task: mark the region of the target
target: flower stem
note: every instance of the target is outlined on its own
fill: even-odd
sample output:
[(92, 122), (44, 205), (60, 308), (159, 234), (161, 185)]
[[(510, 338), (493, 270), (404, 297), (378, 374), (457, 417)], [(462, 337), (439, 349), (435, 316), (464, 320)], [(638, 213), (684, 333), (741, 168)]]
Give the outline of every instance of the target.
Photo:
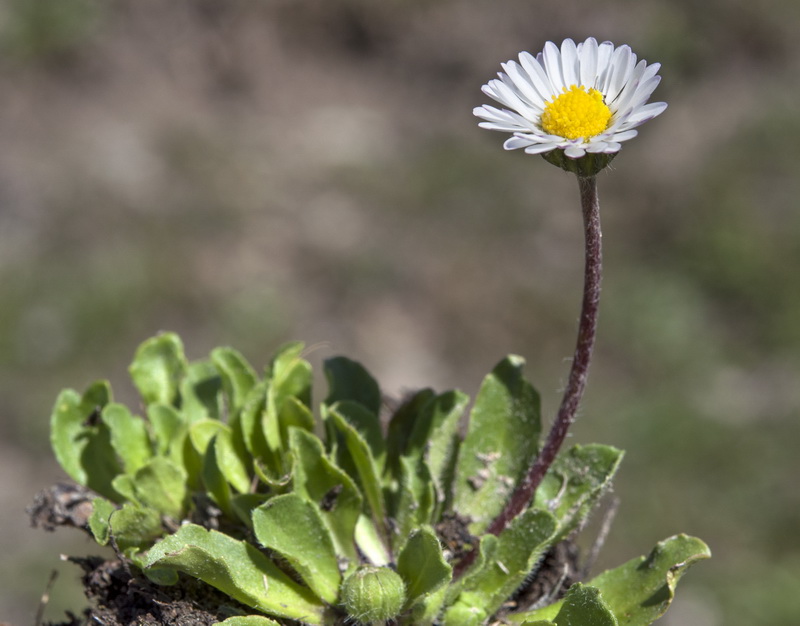
[[(524, 480), (515, 490), (503, 510), (487, 529), (490, 534), (499, 535), (515, 517), (528, 507), (545, 475), (555, 459), (575, 418), (585, 387), (595, 339), (598, 313), (602, 270), (602, 240), (597, 189), (596, 176), (584, 177), (578, 176), (585, 233), (585, 267), (583, 300), (576, 348), (566, 389), (554, 423), (538, 456), (530, 467)], [(473, 550), (455, 566), (454, 577), (462, 575), (474, 560), (477, 550)]]
[(585, 387), (595, 339), (599, 304), (602, 268), (602, 258), (601, 231), (596, 176), (582, 177), (578, 176), (585, 233), (585, 268), (583, 300), (576, 347), (567, 386), (555, 420), (542, 449), (529, 469), (526, 477), (513, 493), (505, 508), (489, 527), (488, 532), (497, 535), (506, 527), (511, 520), (528, 507), (537, 489), (560, 449), (575, 418)]

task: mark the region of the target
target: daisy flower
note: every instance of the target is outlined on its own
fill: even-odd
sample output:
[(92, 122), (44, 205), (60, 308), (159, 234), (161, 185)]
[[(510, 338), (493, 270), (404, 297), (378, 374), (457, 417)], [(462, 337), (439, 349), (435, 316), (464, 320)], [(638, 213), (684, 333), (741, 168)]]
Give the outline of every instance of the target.
[(536, 57), (527, 52), (520, 53), (518, 62), (511, 60), (501, 65), (503, 72), (483, 86), (481, 91), (507, 108), (484, 105), (474, 109), (474, 114), (483, 120), (480, 127), (514, 134), (503, 143), (506, 150), (521, 149), (530, 154), (542, 154), (548, 160), (568, 169), (564, 155), (571, 161), (588, 155), (606, 155), (601, 168), (621, 149), (621, 143), (638, 135), (635, 128), (666, 110), (666, 102), (646, 103), (660, 81), (659, 63), (647, 64), (644, 60), (638, 61), (628, 45), (616, 47), (610, 42), (598, 44), (594, 37), (576, 45), (572, 39), (565, 39), (560, 48), (550, 41)]

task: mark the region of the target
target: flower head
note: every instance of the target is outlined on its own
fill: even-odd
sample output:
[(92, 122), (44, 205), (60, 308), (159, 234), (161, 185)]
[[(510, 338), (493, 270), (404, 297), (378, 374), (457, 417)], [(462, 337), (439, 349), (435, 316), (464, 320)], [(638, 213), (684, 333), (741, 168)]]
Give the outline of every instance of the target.
[[(639, 61), (628, 45), (616, 47), (610, 42), (598, 44), (594, 37), (576, 45), (572, 39), (565, 39), (560, 48), (550, 41), (536, 57), (526, 52), (519, 53), (519, 62), (511, 60), (502, 65), (503, 72), (482, 87), (484, 93), (508, 108), (501, 109), (486, 104), (474, 109), (474, 114), (483, 120), (480, 127), (514, 134), (503, 143), (506, 150), (523, 148), (528, 154), (541, 154), (565, 168), (567, 161), (591, 155), (606, 155), (602, 167), (621, 149), (621, 143), (637, 135), (636, 127), (662, 113), (667, 106), (664, 102), (646, 103), (660, 81), (658, 73), (661, 64)], [(560, 154), (548, 155), (555, 150)]]

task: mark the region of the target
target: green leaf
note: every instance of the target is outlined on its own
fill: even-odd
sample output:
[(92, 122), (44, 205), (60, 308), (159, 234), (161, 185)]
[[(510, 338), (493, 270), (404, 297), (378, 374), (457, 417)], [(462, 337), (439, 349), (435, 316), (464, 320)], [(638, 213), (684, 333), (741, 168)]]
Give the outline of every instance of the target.
[(216, 456), (219, 469), (227, 481), (240, 493), (247, 493), (250, 489), (252, 480), (248, 470), (246, 458), (248, 458), (246, 451), (238, 450), (232, 434), (229, 430), (222, 430), (216, 437)]
[(362, 497), (352, 478), (335, 465), (325, 453), (323, 443), (314, 435), (300, 428), (291, 428), (289, 432), (290, 449), (295, 460), (293, 483), (294, 492), (319, 506), (323, 520), (330, 531), (337, 553), (353, 560), (358, 559), (354, 543), (355, 529), (362, 507)]
[(114, 403), (110, 403), (104, 407), (101, 413), (102, 420), (109, 427), (111, 444), (117, 454), (122, 461), (125, 473), (133, 474), (152, 457), (153, 452), (146, 424), (141, 418), (132, 415), (125, 405)]
[(217, 622), (214, 626), (281, 626), (276, 622), (268, 618), (261, 616), (252, 615), (250, 616), (236, 616), (228, 618), (221, 622)]
[(232, 496), (230, 488), (220, 468), (217, 452), (216, 437), (207, 446), (203, 459), (203, 465), (202, 478), (205, 489), (212, 499), (227, 516), (234, 516), (231, 500)]
[(392, 531), (392, 544), (395, 551), (400, 550), (412, 530), (422, 524), (433, 523), (432, 516), (436, 498), (434, 490), (434, 485), (427, 467), (420, 459), (414, 460), (405, 456), (400, 458), (400, 474), (396, 491), (390, 494), (390, 512), (393, 520)]
[(130, 502), (141, 504), (139, 501), (134, 481), (134, 477), (128, 474), (118, 474), (112, 481), (112, 485), (115, 490), (122, 497), (117, 501), (121, 502), (124, 500)]
[(182, 520), (187, 503), (188, 495), (186, 482), (187, 478), (185, 470), (165, 457), (155, 457), (135, 473), (133, 480), (138, 500), (143, 504), (153, 508), (162, 513), (171, 517), (175, 520)]
[(460, 448), (456, 472), (454, 506), (458, 512), (472, 518), (471, 533), (478, 534), (499, 514), (514, 487), (523, 477), (525, 472), (537, 454), (540, 431), (540, 416), (539, 395), (523, 377), (524, 358), (512, 355), (501, 361), (484, 380), (470, 415), (468, 432)]
[(51, 445), (57, 460), (70, 477), (77, 482), (114, 501), (120, 501), (120, 494), (112, 487), (112, 481), (121, 471), (115, 452), (111, 444), (111, 437), (109, 429), (100, 419), (100, 412), (111, 400), (111, 391), (107, 381), (99, 381), (92, 384), (82, 396), (72, 389), (63, 390), (57, 398), (51, 417)]
[(425, 407), (424, 418), (418, 421), (411, 436), (411, 446), (422, 451), (440, 499), (440, 504), (446, 508), (452, 497), (452, 486), (459, 441), (458, 429), (461, 417), (469, 402), (469, 396), (458, 391), (450, 391), (437, 396)]
[(372, 517), (382, 536), (387, 539), (387, 534), (385, 523), (386, 514), (378, 469), (369, 445), (362, 435), (357, 431), (337, 409), (337, 405), (333, 405), (328, 412), (329, 421), (344, 439), (346, 449), (356, 469), (357, 475), (366, 500), (372, 513)]
[(152, 404), (147, 407), (147, 416), (151, 425), (156, 447), (156, 453), (163, 456), (168, 454), (174, 457), (177, 453), (177, 461), (182, 463), (182, 456), (181, 452), (183, 441), (188, 433), (188, 426), (179, 412), (170, 405), (160, 404)]
[(311, 365), (305, 360), (300, 357), (304, 348), (304, 344), (300, 342), (291, 342), (281, 347), (270, 365), (267, 375), (271, 382), (276, 394), (277, 408), (281, 410), (283, 402), (290, 398), (295, 398), (307, 407), (311, 407), (311, 390), (313, 375)]
[(170, 567), (199, 579), (216, 588), (240, 602), (272, 616), (293, 619), (315, 625), (322, 623), (324, 604), (309, 590), (294, 582), (267, 557), (254, 547), (245, 542), (238, 541), (222, 533), (207, 530), (194, 524), (187, 524), (151, 548), (147, 554), (144, 563), (145, 567)]
[(409, 441), (415, 428), (415, 424), (420, 420), (424, 410), (436, 395), (433, 390), (426, 388), (416, 392), (402, 400), (401, 404), (393, 411), (388, 424), (386, 440), (387, 444), (387, 465), (394, 476), (400, 473), (399, 462), (400, 456), (421, 456), (421, 450), (417, 450), (418, 454), (412, 454), (409, 449)]
[(410, 607), (423, 600), (446, 585), (452, 577), (452, 569), (444, 558), (439, 540), (434, 531), (429, 526), (424, 526), (410, 536), (398, 558), (397, 565), (397, 571), (406, 583), (407, 599), (406, 607)]
[(265, 547), (275, 551), (285, 558), (308, 586), (321, 598), (330, 604), (336, 603), (341, 578), (337, 559), (330, 534), (325, 526), (320, 513), (315, 505), (296, 494), (287, 494), (274, 497), (253, 511), (252, 516), (254, 533), (259, 542)]
[(526, 621), (523, 625), (532, 626), (552, 625), (557, 626), (618, 626), (618, 621), (602, 597), (597, 588), (576, 583), (572, 585), (564, 599), (560, 610), (553, 621)]
[(95, 498), (92, 502), (93, 511), (88, 521), (89, 528), (96, 541), (100, 545), (106, 545), (109, 541), (111, 532), (109, 519), (111, 515), (117, 508), (113, 503), (103, 498)]
[(231, 496), (231, 507), (234, 513), (241, 522), (252, 530), (252, 511), (272, 496), (261, 493), (245, 493)]
[(246, 399), (240, 415), (241, 434), (247, 450), (252, 454), (254, 458), (263, 460), (271, 458), (272, 454), (268, 445), (263, 428), (263, 416), (266, 411), (267, 396), (269, 385), (267, 381), (262, 381), (252, 388)]
[(126, 503), (119, 509), (113, 512), (109, 518), (111, 533), (121, 551), (125, 552), (132, 548), (138, 549), (147, 547), (164, 533), (161, 521), (161, 517), (156, 510), (133, 503)]
[(537, 491), (533, 507), (551, 510), (559, 521), (559, 531), (554, 541), (558, 542), (579, 526), (590, 512), (598, 500), (609, 487), (624, 455), (622, 451), (610, 446), (592, 444), (584, 446), (577, 445), (559, 455)]
[(241, 409), (249, 392), (258, 383), (258, 376), (242, 354), (230, 347), (220, 347), (211, 351), (211, 359), (214, 365), (221, 375), (222, 387), (228, 399), (228, 405), (229, 415), (233, 415)]
[(335, 357), (324, 361), (324, 368), (329, 387), (329, 394), (325, 401), (326, 405), (330, 406), (340, 401), (349, 400), (360, 404), (376, 415), (380, 415), (381, 399), (381, 393), (378, 384), (361, 364), (345, 357)]
[(211, 419), (203, 419), (195, 422), (189, 427), (189, 436), (193, 446), (199, 454), (204, 455), (211, 442), (220, 432), (225, 431), (230, 432), (230, 428), (222, 422)]
[(280, 412), (281, 434), (283, 441), (288, 441), (288, 429), (292, 427), (302, 428), (312, 433), (315, 426), (315, 420), (312, 411), (297, 397), (291, 396), (286, 399), (281, 406)]
[[(677, 535), (658, 543), (648, 556), (634, 559), (617, 568), (602, 573), (586, 584), (599, 590), (603, 599), (614, 613), (620, 626), (646, 626), (651, 624), (665, 613), (674, 597), (676, 585), (687, 569), (697, 562), (710, 557), (710, 552), (705, 543), (698, 539), (684, 535)], [(563, 600), (538, 610), (509, 616), (510, 620), (519, 623), (529, 620), (554, 619), (564, 604)]]
[[(474, 587), (473, 581), (476, 580), (488, 563), (493, 562), (494, 556), (497, 551), (498, 545), (498, 539), (496, 535), (487, 534), (482, 536), (478, 540), (478, 544), (474, 549), (478, 550), (477, 554), (473, 562), (461, 577), (451, 582), (447, 590), (445, 601), (445, 605), (453, 605), (463, 589), (469, 589)], [(456, 625), (457, 622), (450, 622)]]
[(531, 571), (549, 545), (557, 529), (557, 521), (549, 512), (529, 509), (513, 520), (507, 528), (498, 535), (496, 548), (481, 570), (470, 577), (464, 586), (455, 604), (480, 609), (489, 615), (495, 612), (520, 585)]
[(181, 411), (187, 423), (192, 423), (201, 419), (211, 419), (220, 420), (222, 413), (221, 404), (222, 380), (218, 370), (210, 360), (192, 361), (188, 366), (185, 376), (180, 385)]
[(137, 350), (133, 361), (129, 368), (129, 372), (146, 405), (158, 402), (176, 406), (179, 400), (179, 387), (187, 369), (187, 362), (184, 354), (183, 345), (177, 334), (168, 332), (149, 339), (142, 343)]
[(386, 443), (384, 439), (378, 415), (368, 410), (358, 403), (350, 401), (341, 401), (331, 407), (338, 415), (345, 419), (348, 424), (357, 431), (368, 445), (377, 470), (378, 476), (382, 474), (385, 466), (386, 454)]

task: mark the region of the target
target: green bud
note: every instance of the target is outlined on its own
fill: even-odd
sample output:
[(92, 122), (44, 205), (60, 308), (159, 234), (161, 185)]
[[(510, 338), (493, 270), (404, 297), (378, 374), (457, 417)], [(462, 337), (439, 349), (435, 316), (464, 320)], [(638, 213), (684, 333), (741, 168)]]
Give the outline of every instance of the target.
[(394, 571), (386, 567), (362, 566), (346, 578), (342, 584), (341, 595), (341, 600), (349, 616), (361, 623), (366, 624), (371, 622), (392, 619), (398, 615), (406, 602), (406, 591), (405, 584), (400, 576)]

